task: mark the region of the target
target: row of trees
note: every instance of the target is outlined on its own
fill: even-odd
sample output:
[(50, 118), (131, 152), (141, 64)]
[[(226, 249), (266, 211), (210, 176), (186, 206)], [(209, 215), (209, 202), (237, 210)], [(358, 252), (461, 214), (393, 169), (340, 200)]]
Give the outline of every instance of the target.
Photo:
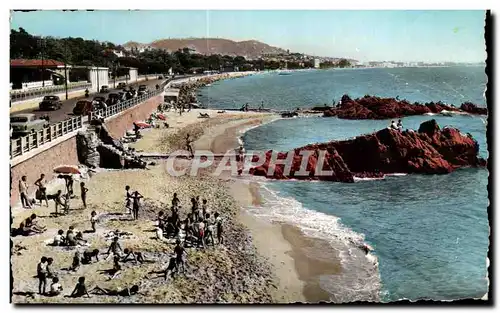
[[(11, 29), (10, 44), (10, 59), (52, 59), (75, 65), (92, 66), (104, 66), (112, 69), (118, 67), (136, 67), (140, 74), (153, 73), (166, 73), (171, 67), (175, 73), (185, 73), (194, 71), (201, 72), (208, 70), (233, 70), (237, 67), (240, 71), (287, 68), (291, 69), (308, 68), (314, 67), (313, 62), (285, 62), (258, 60), (246, 60), (243, 56), (215, 55), (204, 55), (192, 53), (186, 48), (170, 53), (160, 49), (152, 49), (139, 54), (132, 55), (121, 46), (108, 42), (102, 42), (71, 37), (65, 38), (43, 37), (31, 35), (22, 28), (18, 30)], [(127, 56), (119, 57), (112, 51), (122, 51)], [(342, 61), (335, 66), (345, 67), (349, 65)]]

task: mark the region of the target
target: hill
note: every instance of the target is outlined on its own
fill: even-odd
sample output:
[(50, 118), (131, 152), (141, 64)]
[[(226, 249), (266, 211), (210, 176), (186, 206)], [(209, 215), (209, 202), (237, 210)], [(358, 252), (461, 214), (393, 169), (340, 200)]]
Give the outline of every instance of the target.
[(193, 50), (197, 53), (204, 54), (218, 54), (236, 56), (236, 55), (256, 58), (263, 54), (271, 54), (286, 53), (286, 50), (276, 47), (254, 40), (241, 41), (239, 42), (227, 39), (213, 38), (189, 38), (185, 39), (161, 39), (148, 44), (142, 44), (135, 42), (128, 42), (122, 46), (126, 48), (151, 46), (151, 48), (164, 49), (170, 52), (176, 51), (183, 48), (188, 48)]

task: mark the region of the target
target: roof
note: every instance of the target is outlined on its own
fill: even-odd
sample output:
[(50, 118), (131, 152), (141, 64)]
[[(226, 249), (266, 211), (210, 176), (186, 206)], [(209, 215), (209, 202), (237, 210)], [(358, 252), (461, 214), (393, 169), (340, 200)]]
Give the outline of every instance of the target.
[[(36, 59), (29, 60), (27, 59), (12, 59), (14, 60), (10, 60), (10, 63), (11, 67), (41, 67), (42, 65), (42, 60)], [(48, 59), (50, 60), (43, 60), (43, 66), (50, 67), (64, 66), (64, 63), (59, 61)]]
[(18, 113), (20, 114), (14, 114), (10, 116), (12, 117), (30, 117), (36, 115), (32, 113)]

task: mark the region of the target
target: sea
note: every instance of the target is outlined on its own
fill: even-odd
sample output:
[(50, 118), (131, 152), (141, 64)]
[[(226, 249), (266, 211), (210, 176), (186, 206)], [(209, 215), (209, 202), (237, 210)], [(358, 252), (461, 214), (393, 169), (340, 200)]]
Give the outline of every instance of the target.
[[(246, 208), (252, 213), (268, 220), (292, 223), (301, 228), (306, 235), (324, 239), (340, 252), (338, 257), (342, 260), (342, 275), (320, 277), (320, 286), (331, 294), (331, 299), (340, 302), (361, 300), (394, 301), (404, 299), (417, 300), (421, 299), (448, 300), (483, 297), (488, 291), (488, 273), (489, 225), (487, 209), (489, 204), (487, 188), (489, 174), (487, 169), (459, 169), (449, 175), (395, 175), (376, 180), (357, 180), (354, 184), (331, 182), (278, 181), (254, 178), (259, 182), (265, 203), (263, 208)], [(384, 68), (312, 70), (292, 72), (289, 76), (268, 72), (242, 78), (220, 81), (199, 90), (198, 101), (210, 108), (218, 109), (238, 108), (247, 103), (252, 107), (257, 107), (263, 103), (266, 108), (289, 110), (335, 103), (346, 93), (353, 98), (369, 95), (384, 97), (397, 97), (414, 102), (440, 101), (458, 106), (466, 100), (486, 107), (485, 93), (487, 80), (484, 67)], [(389, 120), (346, 120), (316, 116), (290, 119), (278, 119), (245, 132), (241, 138), (247, 150), (276, 150), (285, 151), (312, 143), (346, 139), (376, 131), (388, 126)], [(448, 126), (455, 127), (477, 139), (482, 157), (488, 158), (486, 136), (487, 118), (483, 116), (460, 116), (448, 117), (436, 115), (403, 118), (403, 128), (417, 129), (421, 122), (434, 118), (441, 127)], [(357, 246), (366, 243), (374, 249), (368, 256), (360, 253)]]

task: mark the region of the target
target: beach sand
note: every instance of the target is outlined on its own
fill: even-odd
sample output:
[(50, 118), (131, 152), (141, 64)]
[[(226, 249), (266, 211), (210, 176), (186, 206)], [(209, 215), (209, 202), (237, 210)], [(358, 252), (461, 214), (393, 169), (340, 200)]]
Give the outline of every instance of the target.
[[(329, 297), (319, 286), (320, 275), (337, 273), (341, 268), (335, 251), (328, 251), (329, 245), (321, 240), (306, 237), (296, 226), (284, 224), (273, 224), (250, 215), (243, 208), (250, 206), (259, 206), (264, 200), (260, 197), (258, 184), (231, 177), (226, 174), (221, 177), (208, 175), (172, 177), (167, 174), (164, 161), (159, 161), (148, 170), (109, 170), (94, 174), (87, 182), (89, 207), (84, 210), (78, 198), (72, 201), (72, 210), (69, 215), (52, 218), (53, 202), (49, 202), (49, 208), (37, 207), (32, 211), (22, 209), (13, 211), (13, 227), (17, 227), (21, 221), (34, 212), (40, 217), (40, 224), (47, 226), (48, 231), (36, 236), (12, 238), (13, 246), (17, 244), (28, 248), (12, 254), (13, 292), (13, 303), (46, 302), (99, 303), (103, 302), (182, 303), (203, 302), (267, 303), (272, 302), (287, 303), (328, 301)], [(155, 238), (153, 221), (160, 210), (167, 211), (174, 191), (178, 194), (183, 207), (180, 211), (182, 219), (189, 210), (190, 197), (197, 195), (208, 200), (210, 207), (223, 215), (227, 226), (225, 244), (203, 250), (188, 249), (188, 263), (190, 267), (186, 276), (180, 276), (165, 284), (162, 279), (144, 279), (148, 271), (164, 269), (169, 256), (173, 250), (173, 245), (161, 242)], [(193, 110), (182, 115), (172, 112), (166, 114), (170, 128), (148, 130), (143, 133), (144, 138), (130, 145), (140, 151), (166, 153), (183, 148), (185, 135), (189, 133), (194, 140), (195, 149), (211, 150), (220, 154), (238, 146), (237, 138), (242, 130), (266, 122), (275, 117), (269, 114), (235, 112), (218, 114), (213, 110)], [(104, 274), (97, 271), (112, 268), (112, 260), (82, 266), (75, 274), (61, 269), (70, 266), (74, 250), (48, 246), (44, 243), (55, 235), (58, 229), (66, 230), (71, 224), (80, 231), (90, 228), (89, 218), (91, 210), (96, 210), (100, 216), (97, 233), (84, 234), (84, 238), (89, 241), (89, 246), (79, 250), (99, 248), (104, 253), (110, 243), (102, 237), (105, 233), (118, 229), (133, 233), (132, 237), (122, 241), (122, 246), (143, 252), (156, 263), (137, 266), (127, 261), (121, 274), (111, 281)], [(22, 292), (37, 292), (36, 265), (42, 256), (53, 257), (56, 270), (65, 289), (64, 294), (70, 294), (79, 276), (85, 276), (89, 290), (96, 285), (105, 288), (120, 289), (138, 282), (145, 294), (127, 298), (94, 296), (90, 299), (78, 298), (27, 296)], [(145, 198), (139, 221), (131, 221), (124, 208), (125, 184), (130, 184), (132, 190), (139, 190)], [(198, 119), (199, 112), (210, 113), (211, 119)], [(79, 187), (75, 187), (75, 193), (79, 194)]]

